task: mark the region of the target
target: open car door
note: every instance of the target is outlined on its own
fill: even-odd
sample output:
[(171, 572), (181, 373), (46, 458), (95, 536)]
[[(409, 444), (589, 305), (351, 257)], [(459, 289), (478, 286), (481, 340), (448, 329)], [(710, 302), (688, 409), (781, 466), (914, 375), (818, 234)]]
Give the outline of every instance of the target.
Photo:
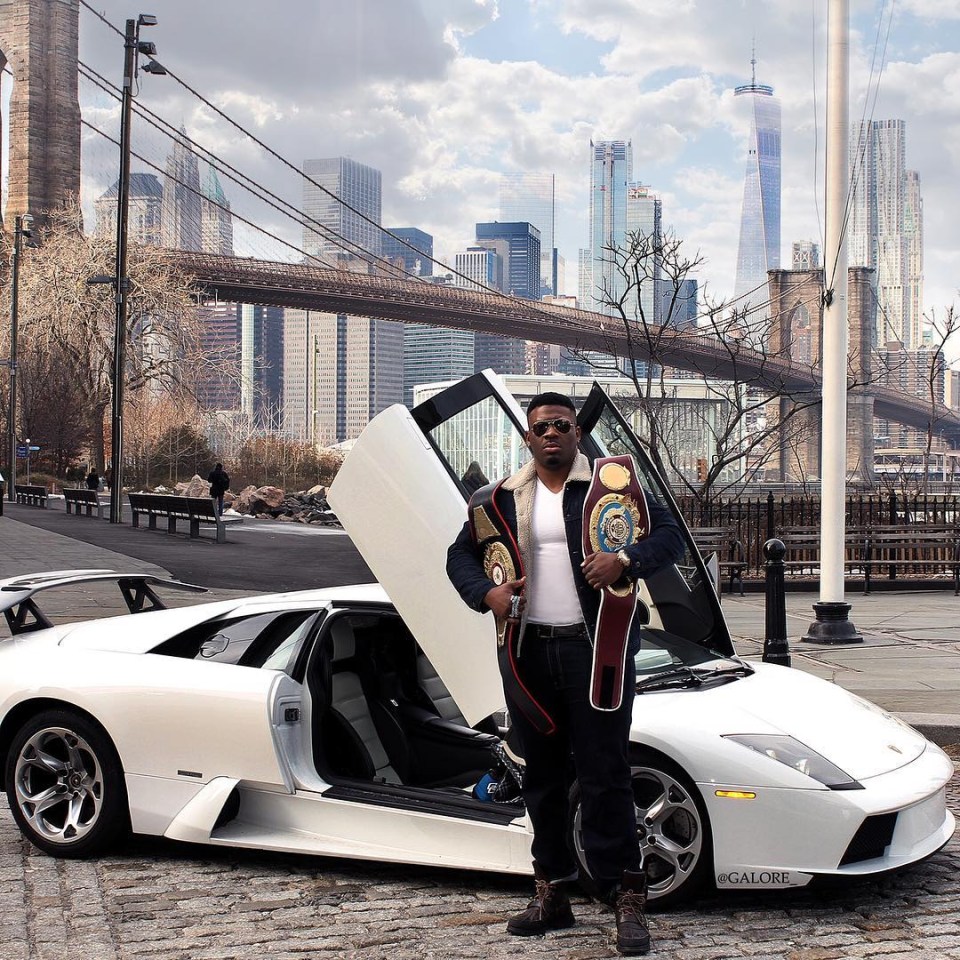
[(487, 371), (464, 380), (411, 411), (396, 404), (373, 418), (351, 449), (329, 491), (329, 501), (349, 535), (444, 682), (469, 723), (474, 724), (503, 707), (503, 693), (496, 661), (496, 634), (492, 615), (481, 615), (466, 606), (446, 576), (446, 552), (467, 519), (466, 501), (473, 490), (516, 469), (527, 455), (521, 410), (498, 377)]
[(722, 654), (733, 654), (734, 648), (720, 606), (714, 583), (666, 483), (656, 469), (638, 438), (602, 388), (595, 382), (589, 395), (578, 414), (578, 424), (581, 428), (581, 449), (591, 461), (598, 457), (632, 454), (640, 472), (640, 482), (646, 493), (671, 511), (685, 538), (686, 554), (681, 563), (663, 570), (641, 583), (640, 601), (649, 600), (663, 629)]
[[(348, 455), (329, 492), (331, 506), (472, 725), (504, 705), (496, 660), (495, 628), (492, 616), (470, 611), (450, 584), (445, 571), (447, 549), (466, 520), (466, 500), (480, 486), (513, 473), (530, 457), (524, 441), (526, 417), (500, 378), (488, 370), (457, 383), (410, 411), (397, 404), (372, 419)], [(600, 387), (595, 385), (578, 418), (583, 432), (581, 448), (588, 458), (628, 453), (635, 457), (646, 492), (671, 509), (688, 543), (683, 564), (662, 571), (641, 584), (642, 621), (725, 654), (733, 649), (710, 578), (673, 499), (640, 443)]]

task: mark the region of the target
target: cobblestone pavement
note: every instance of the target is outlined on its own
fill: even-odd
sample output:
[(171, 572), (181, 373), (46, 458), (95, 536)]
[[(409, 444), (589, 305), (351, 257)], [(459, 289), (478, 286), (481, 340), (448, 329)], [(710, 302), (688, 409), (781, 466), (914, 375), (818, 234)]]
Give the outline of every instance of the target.
[[(590, 901), (575, 900), (578, 926), (543, 938), (509, 938), (503, 932), (504, 916), (524, 904), (530, 882), (502, 876), (216, 849), (136, 838), (123, 853), (96, 861), (59, 861), (43, 855), (22, 839), (5, 807), (0, 811), (0, 959), (11, 960), (300, 960), (306, 958), (454, 960), (541, 957), (582, 960), (615, 956), (613, 915)], [(956, 835), (942, 851), (920, 866), (880, 879), (811, 892), (711, 895), (685, 909), (653, 915), (654, 955), (675, 960), (845, 960), (851, 958), (934, 960), (960, 957), (960, 840)], [(948, 787), (950, 807), (960, 818), (960, 775)]]

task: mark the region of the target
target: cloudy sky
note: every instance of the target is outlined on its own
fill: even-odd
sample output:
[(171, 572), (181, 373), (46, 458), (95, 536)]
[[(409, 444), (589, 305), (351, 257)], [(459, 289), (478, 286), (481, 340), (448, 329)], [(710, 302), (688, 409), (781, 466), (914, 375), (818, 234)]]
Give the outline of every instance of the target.
[[(575, 293), (577, 250), (586, 244), (590, 139), (632, 139), (635, 176), (662, 196), (665, 223), (708, 260), (701, 279), (717, 297), (732, 295), (747, 125), (732, 87), (749, 80), (752, 43), (756, 42), (757, 80), (772, 85), (783, 106), (782, 256), (786, 265), (791, 241), (821, 237), (827, 2), (823, 0), (280, 0), (166, 0), (153, 8), (119, 0), (93, 0), (93, 5), (118, 27), (141, 10), (157, 13), (160, 23), (142, 34), (157, 43), (159, 61), (298, 167), (304, 159), (346, 154), (383, 171), (383, 223), (416, 226), (434, 234), (437, 254), (445, 259), (472, 241), (474, 222), (498, 217), (498, 178), (502, 172), (554, 172), (558, 187), (558, 246), (567, 263), (566, 289)], [(956, 217), (960, 162), (960, 0), (852, 0), (852, 117), (899, 118), (907, 122), (907, 165), (920, 173), (925, 207), (925, 299), (927, 311), (960, 300), (960, 232)], [(139, 100), (253, 177), (299, 205), (302, 188), (296, 177), (168, 78), (143, 77)], [(83, 7), (81, 14), (81, 60), (117, 82), (122, 68), (122, 42)], [(116, 148), (86, 131), (84, 160), (86, 202), (115, 178)], [(224, 183), (233, 207), (297, 243), (298, 229)], [(80, 86), (86, 120), (115, 131), (116, 110), (86, 82)], [(270, 243), (240, 227), (241, 254), (268, 255)], [(165, 147), (138, 128), (136, 146), (160, 164)]]

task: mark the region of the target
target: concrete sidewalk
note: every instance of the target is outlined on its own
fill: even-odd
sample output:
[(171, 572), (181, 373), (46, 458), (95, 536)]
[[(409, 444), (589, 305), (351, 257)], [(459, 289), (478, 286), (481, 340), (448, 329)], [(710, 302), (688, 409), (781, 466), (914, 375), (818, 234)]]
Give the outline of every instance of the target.
[[(821, 646), (799, 642), (813, 618), (814, 593), (787, 594), (787, 620), (793, 666), (834, 682), (896, 713), (940, 744), (960, 743), (960, 599), (947, 591), (850, 594), (851, 618), (865, 638), (861, 645)], [(89, 536), (90, 524), (96, 524), (101, 541), (109, 531), (114, 547), (134, 542), (139, 558), (47, 529), (54, 518), (42, 510), (20, 506), (0, 518), (0, 579), (42, 571), (98, 567), (169, 576), (168, 568), (146, 558), (152, 550), (167, 563), (202, 551), (205, 564), (187, 563), (199, 584), (221, 583), (223, 578), (204, 579), (204, 568), (219, 554), (207, 544), (153, 531), (134, 531), (130, 539), (129, 528), (84, 518), (70, 518), (58, 528)], [(80, 585), (44, 598), (43, 608), (56, 622), (127, 613), (119, 591), (113, 585)], [(725, 595), (721, 604), (739, 653), (750, 660), (762, 657), (765, 615), (763, 594), (742, 596)], [(248, 520), (250, 540), (230, 562), (274, 568), (288, 566), (292, 540), (302, 540), (312, 531), (300, 529), (304, 537), (257, 535), (253, 528), (268, 521)], [(317, 571), (328, 571), (331, 583), (345, 583), (343, 566), (344, 536), (318, 535), (309, 537), (312, 561), (306, 580), (283, 589), (317, 586)], [(271, 591), (267, 582), (256, 589), (256, 577), (245, 576), (234, 567), (235, 590), (218, 586), (205, 594), (166, 593), (172, 606)], [(0, 625), (0, 635), (8, 635), (5, 623)], [(370, 578), (361, 574), (353, 582)]]

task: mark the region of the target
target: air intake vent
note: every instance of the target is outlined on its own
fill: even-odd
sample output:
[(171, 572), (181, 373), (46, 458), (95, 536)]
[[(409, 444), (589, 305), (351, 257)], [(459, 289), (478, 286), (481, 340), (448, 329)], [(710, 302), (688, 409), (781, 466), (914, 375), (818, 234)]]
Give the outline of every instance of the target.
[(854, 836), (839, 864), (841, 866), (882, 857), (886, 849), (891, 842), (897, 819), (897, 813), (889, 813), (867, 817)]

